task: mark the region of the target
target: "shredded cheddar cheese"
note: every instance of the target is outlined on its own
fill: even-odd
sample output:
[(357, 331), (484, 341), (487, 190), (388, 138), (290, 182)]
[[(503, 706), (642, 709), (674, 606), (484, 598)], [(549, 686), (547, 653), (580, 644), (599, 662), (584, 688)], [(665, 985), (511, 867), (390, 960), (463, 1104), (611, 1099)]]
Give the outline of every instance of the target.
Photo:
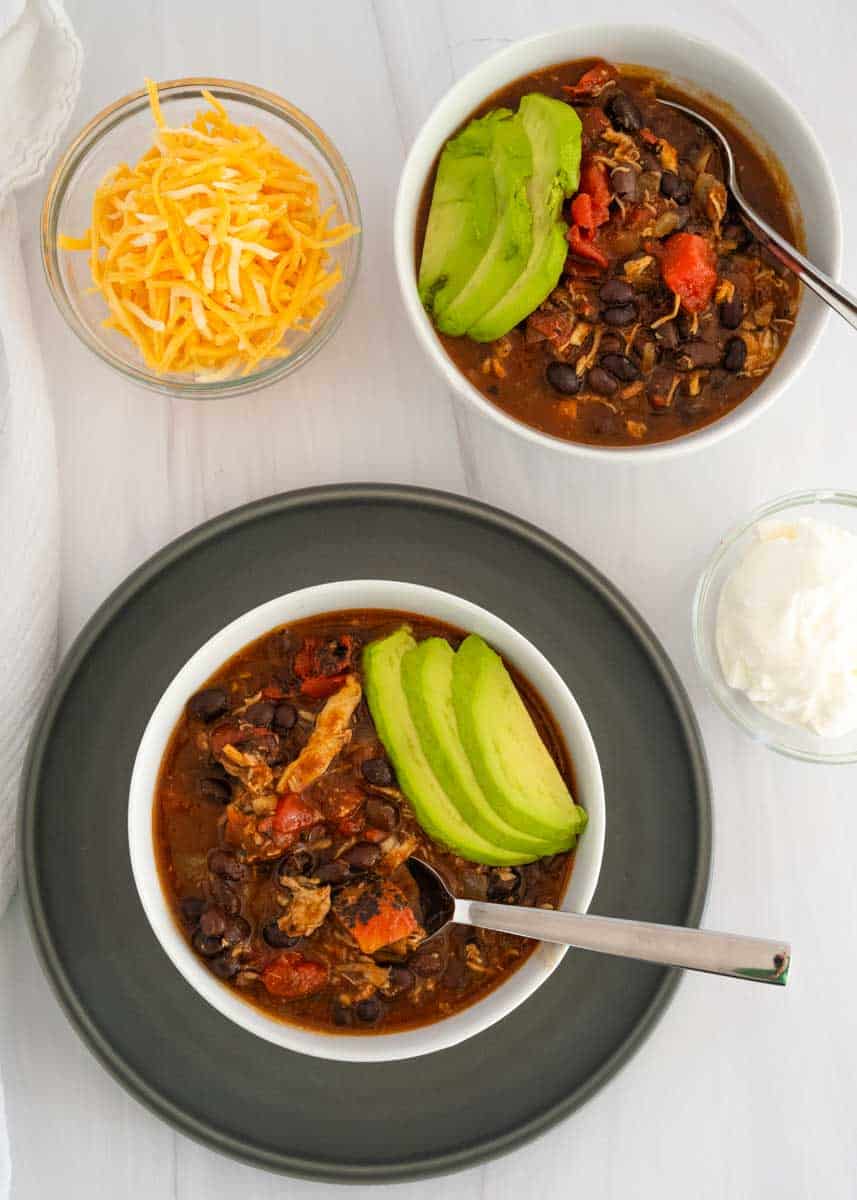
[(201, 92), (209, 106), (187, 126), (169, 127), (160, 106), (156, 83), (146, 80), (156, 130), (153, 144), (133, 167), (121, 163), (104, 178), (94, 196), (90, 229), (84, 237), (59, 236), (60, 250), (88, 251), (91, 279), (111, 310), (103, 325), (128, 337), (138, 348), (148, 366), (159, 373), (190, 373), (205, 379), (250, 373), (260, 362), (289, 355), (282, 341), (288, 330), (308, 331), (325, 306), (328, 292), (342, 278), (338, 267), (330, 267), (328, 250), (357, 232), (348, 222), (332, 225), (333, 207), (320, 212), (318, 186), (309, 173), (278, 150), (256, 127), (232, 124), (223, 105), (208, 91)]

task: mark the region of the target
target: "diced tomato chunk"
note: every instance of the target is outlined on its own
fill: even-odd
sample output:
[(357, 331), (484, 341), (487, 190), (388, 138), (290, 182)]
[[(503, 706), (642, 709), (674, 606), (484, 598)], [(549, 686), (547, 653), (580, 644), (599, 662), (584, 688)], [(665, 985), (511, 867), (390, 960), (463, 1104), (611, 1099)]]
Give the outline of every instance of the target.
[(588, 228), (594, 228), (603, 224), (609, 219), (609, 206), (611, 195), (606, 168), (603, 163), (589, 160), (584, 162), (581, 168), (578, 193), (588, 195), (591, 203), (592, 224)]
[(593, 215), (592, 200), (588, 194), (581, 192), (574, 197), (571, 207), (571, 213), (574, 224), (579, 227), (588, 230), (594, 230), (596, 226)]
[(304, 679), (301, 685), (301, 693), (312, 699), (328, 698), (342, 687), (347, 677), (347, 671), (336, 675), (324, 676), (316, 676)]
[(420, 927), (406, 897), (400, 888), (388, 880), (376, 878), (349, 885), (339, 891), (334, 902), (334, 912), (340, 921), (351, 934), (363, 953), (370, 954), (417, 931)]
[(322, 819), (321, 813), (312, 805), (303, 800), (300, 795), (287, 791), (280, 796), (271, 823), (272, 832), (278, 838), (295, 836), (303, 830), (312, 826)]
[(296, 951), (287, 950), (280, 953), (267, 964), (262, 973), (262, 981), (269, 994), (285, 999), (298, 999), (318, 992), (327, 984), (329, 976), (328, 968), (318, 962), (306, 958)]
[(605, 64), (600, 64), (587, 70), (574, 85), (563, 85), (563, 91), (576, 98), (581, 97), (598, 96), (613, 77), (613, 71)]
[(603, 268), (608, 267), (608, 259), (595, 245), (592, 241), (584, 236), (578, 226), (574, 225), (569, 229), (568, 239), (571, 253), (581, 258), (592, 262)]
[(688, 312), (695, 313), (704, 309), (710, 301), (717, 281), (716, 258), (714, 250), (710, 242), (700, 235), (688, 233), (675, 233), (664, 242), (660, 257), (661, 275), (667, 287), (679, 296), (682, 305)]

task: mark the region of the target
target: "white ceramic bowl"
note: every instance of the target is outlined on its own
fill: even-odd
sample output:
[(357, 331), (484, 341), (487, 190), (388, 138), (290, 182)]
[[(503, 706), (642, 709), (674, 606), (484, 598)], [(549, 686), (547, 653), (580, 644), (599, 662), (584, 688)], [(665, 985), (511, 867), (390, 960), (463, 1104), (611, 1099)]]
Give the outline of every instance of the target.
[(589, 459), (651, 461), (699, 449), (741, 428), (766, 408), (790, 384), (813, 351), (829, 310), (805, 290), (793, 334), (775, 368), (743, 403), (711, 425), (668, 442), (634, 447), (597, 447), (571, 442), (548, 435), (512, 418), (489, 401), (466, 378), (445, 353), (417, 293), (414, 253), (415, 225), (423, 188), (442, 145), (486, 98), (518, 78), (546, 66), (585, 57), (603, 57), (612, 62), (646, 66), (667, 74), (684, 92), (704, 98), (711, 108), (725, 112), (733, 123), (777, 157), (790, 180), (803, 217), (807, 256), (835, 279), (841, 266), (841, 217), (835, 184), (820, 145), (799, 110), (746, 61), (719, 47), (663, 26), (627, 25), (591, 25), (558, 31), (515, 43), (487, 59), (456, 83), (434, 108), (417, 135), (402, 172), (394, 218), (394, 247), (397, 272), (405, 306), (421, 344), (454, 391), (496, 422), (533, 443)]
[(150, 925), (169, 958), (193, 988), (219, 1012), (247, 1030), (277, 1045), (312, 1056), (345, 1061), (373, 1062), (409, 1058), (451, 1046), (482, 1031), (512, 1011), (549, 977), (566, 953), (566, 948), (542, 943), (518, 971), (489, 995), (453, 1016), (418, 1029), (367, 1036), (319, 1033), (272, 1019), (248, 1003), (212, 975), (192, 951), (173, 918), (159, 880), (153, 848), (153, 802), (159, 769), (167, 743), (189, 697), (228, 659), (246, 645), (279, 625), (330, 611), (352, 608), (389, 609), (424, 614), (481, 635), (536, 686), (562, 731), (574, 765), (578, 801), (586, 808), (590, 820), (580, 841), (563, 908), (585, 913), (593, 896), (600, 871), (605, 833), (605, 810), (603, 786), (597, 753), (583, 714), (560, 676), (532, 644), (507, 624), (480, 607), (445, 592), (409, 583), (370, 580), (335, 582), (302, 589), (264, 604), (239, 617), (207, 641), (178, 672), (159, 702), (143, 734), (132, 773), (129, 804), (129, 846), (134, 879)]

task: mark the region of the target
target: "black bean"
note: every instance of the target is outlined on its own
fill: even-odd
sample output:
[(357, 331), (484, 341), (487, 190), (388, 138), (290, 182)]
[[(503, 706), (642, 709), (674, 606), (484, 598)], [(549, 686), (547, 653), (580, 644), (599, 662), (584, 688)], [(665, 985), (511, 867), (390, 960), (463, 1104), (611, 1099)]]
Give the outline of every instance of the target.
[(321, 883), (332, 884), (341, 883), (350, 873), (348, 864), (340, 859), (337, 859), (320, 866), (316, 869), (315, 876)]
[(411, 989), (415, 982), (413, 973), (406, 967), (398, 965), (394, 965), (390, 969), (389, 979), (391, 987), (398, 993), (407, 991)]
[(264, 941), (269, 945), (275, 948), (288, 948), (294, 946), (301, 938), (292, 936), (280, 929), (276, 919), (270, 921), (263, 927), (262, 934)]
[(223, 946), (222, 939), (218, 936), (213, 936), (205, 935), (199, 928), (194, 934), (192, 940), (193, 949), (202, 956), (206, 958), (212, 958), (221, 951)]
[(488, 900), (497, 900), (506, 899), (516, 894), (522, 886), (522, 877), (520, 872), (514, 868), (502, 868), (501, 871), (491, 871), (488, 892)]
[(391, 787), (395, 781), (391, 765), (383, 757), (376, 757), (363, 762), (361, 769), (364, 779), (372, 785), (380, 787)]
[(179, 905), (180, 910), (183, 921), (190, 927), (195, 927), (199, 922), (200, 917), (205, 907), (205, 901), (198, 897), (185, 897), (180, 900)]
[(399, 822), (399, 813), (395, 806), (389, 803), (382, 801), (375, 797), (370, 797), (366, 802), (365, 810), (367, 823), (372, 827), (389, 832), (395, 829)]
[(222, 936), (228, 945), (236, 945), (248, 939), (251, 932), (251, 927), (248, 921), (242, 917), (238, 916), (232, 916), (227, 918)]
[(378, 846), (370, 843), (364, 842), (356, 845), (342, 855), (342, 859), (354, 870), (361, 871), (369, 870), (376, 865), (381, 856), (381, 852)]
[(232, 797), (232, 788), (225, 780), (214, 777), (208, 777), (199, 780), (198, 789), (201, 795), (208, 799), (218, 803), (225, 804), (229, 803)]
[(634, 291), (631, 285), (625, 281), (617, 278), (613, 278), (604, 283), (599, 292), (599, 298), (607, 305), (619, 304), (625, 304), (634, 299)]
[(720, 305), (719, 312), (720, 323), (727, 329), (736, 329), (740, 325), (744, 315), (744, 305), (740, 296), (735, 292), (730, 300), (725, 301)]
[(234, 914), (240, 911), (240, 899), (233, 888), (225, 877), (219, 875), (215, 875), (210, 878), (208, 886), (208, 891), (212, 899), (228, 914)]
[(278, 863), (276, 872), (278, 879), (284, 877), (309, 876), (313, 874), (316, 863), (316, 856), (307, 848), (299, 845), (287, 853)]
[(575, 395), (581, 388), (581, 379), (572, 365), (557, 361), (553, 361), (546, 367), (546, 378), (551, 387), (562, 394), (568, 396)]
[(199, 928), (202, 934), (208, 936), (221, 937), (226, 927), (226, 916), (222, 908), (216, 907), (208, 907), (201, 915), (199, 922)]
[(661, 176), (660, 187), (661, 193), (666, 197), (672, 199), (679, 205), (686, 204), (691, 195), (689, 184), (672, 171), (664, 171)]
[(273, 716), (273, 725), (275, 729), (282, 732), (286, 732), (293, 728), (297, 720), (297, 710), (292, 704), (286, 703), (282, 703), (276, 706)]
[(232, 880), (241, 880), (245, 874), (243, 866), (232, 852), (220, 849), (216, 849), (209, 854), (208, 863), (209, 870), (216, 875), (220, 875)]
[(244, 714), (244, 718), (255, 726), (270, 727), (274, 719), (275, 711), (275, 706), (268, 701), (261, 700), (248, 707)]
[(630, 133), (639, 131), (642, 126), (642, 117), (638, 107), (627, 93), (619, 90), (613, 90), (604, 108), (615, 129)]
[(629, 325), (635, 321), (637, 316), (637, 311), (635, 303), (627, 303), (619, 305), (612, 306), (605, 309), (602, 314), (603, 321), (608, 325), (620, 327)]
[(192, 697), (188, 703), (187, 707), (189, 715), (193, 718), (209, 722), (227, 711), (229, 702), (227, 694), (224, 689), (217, 687), (203, 690)]
[(732, 337), (726, 344), (723, 365), (727, 370), (736, 373), (741, 371), (744, 367), (747, 355), (747, 346), (744, 340), (740, 337)]
[(624, 353), (626, 344), (623, 336), (615, 332), (606, 332), (603, 336), (599, 345), (602, 354), (613, 353)]
[(353, 1024), (353, 1015), (350, 1008), (337, 1002), (333, 1007), (332, 1012), (333, 1024), (339, 1027), (347, 1027)]
[(640, 376), (640, 371), (631, 359), (622, 354), (614, 353), (606, 353), (600, 359), (600, 366), (621, 382), (631, 382), (637, 380)]
[(720, 362), (721, 354), (720, 347), (715, 343), (698, 340), (690, 340), (681, 346), (676, 358), (676, 366), (681, 370), (691, 370), (715, 366)]
[(631, 168), (615, 168), (611, 174), (611, 181), (614, 192), (619, 198), (625, 201), (634, 201), (637, 196), (637, 181), (636, 174)]
[(358, 1002), (355, 1007), (355, 1011), (358, 1019), (366, 1023), (375, 1023), (379, 1018), (381, 1014), (381, 1005), (379, 1001), (376, 997), (370, 997)]
[(209, 965), (213, 973), (222, 980), (230, 980), (236, 975), (239, 969), (239, 964), (231, 954), (224, 952), (211, 959)]
[(619, 389), (619, 381), (601, 367), (593, 367), (587, 373), (587, 383), (590, 389), (598, 394), (608, 397), (614, 395)]
[(445, 968), (446, 962), (443, 953), (438, 949), (427, 948), (417, 952), (409, 961), (409, 968), (418, 975), (428, 977), (440, 975)]

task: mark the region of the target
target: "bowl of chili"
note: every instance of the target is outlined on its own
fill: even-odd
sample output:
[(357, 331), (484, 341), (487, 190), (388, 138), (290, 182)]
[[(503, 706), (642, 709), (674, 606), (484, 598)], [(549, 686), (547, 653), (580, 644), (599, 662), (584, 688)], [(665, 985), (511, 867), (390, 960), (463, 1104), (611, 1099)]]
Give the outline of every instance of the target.
[[(429, 858), (464, 895), (472, 887), (506, 888), (505, 899), (586, 911), (598, 881), (605, 834), (604, 794), (598, 756), (583, 715), (566, 684), (532, 644), (503, 621), (462, 598), (411, 583), (371, 580), (321, 584), (272, 600), (236, 619), (201, 646), (166, 688), (142, 736), (130, 784), (128, 828), (132, 870), (144, 911), (163, 950), (190, 985), (225, 1017), (270, 1042), (311, 1056), (365, 1062), (409, 1058), (451, 1046), (487, 1028), (517, 1007), (552, 974), (566, 949), (503, 938), (487, 946), (469, 946), (463, 931), (441, 946), (444, 974), (427, 962), (375, 953), (349, 923), (348, 893), (358, 883), (373, 888), (373, 917), (386, 916), (386, 884), (379, 855), (413, 853)], [(406, 622), (418, 639), (437, 635), (457, 644), (466, 632), (479, 634), (503, 657), (542, 737), (589, 818), (575, 850), (510, 870), (469, 863), (421, 830), (379, 756), (378, 737), (365, 704), (351, 711), (349, 751), (293, 804), (295, 821), (315, 805), (309, 826), (268, 856), (269, 819), (229, 803), (228, 776), (217, 765), (236, 750), (258, 750), (253, 763), (277, 760), (277, 740), (287, 761), (301, 721), (313, 725), (350, 672), (362, 681), (361, 647)], [(268, 920), (285, 893), (287, 918), (305, 922), (300, 931)], [(236, 846), (229, 825), (244, 821)], [(410, 974), (412, 993), (396, 984)], [(283, 698), (297, 688), (295, 704)]]
[[(454, 392), (488, 418), (534, 444), (589, 458), (649, 460), (698, 449), (743, 428), (791, 384), (814, 350), (828, 311), (770, 263), (730, 209), (719, 158), (696, 125), (657, 104), (657, 95), (686, 101), (724, 126), (735, 151), (742, 183), (761, 212), (834, 277), (841, 262), (841, 219), (834, 181), (817, 139), (793, 103), (745, 61), (726, 50), (662, 26), (605, 25), (557, 31), (514, 44), (487, 59), (455, 84), (428, 116), (413, 144), (401, 176), (394, 222), (395, 262), (405, 306), (423, 349)], [(439, 311), (422, 261), (441, 152), (452, 138), (498, 108), (513, 114), (532, 93), (571, 104), (581, 120), (581, 165), (574, 187), (567, 185), (561, 210), (569, 250), (561, 275), (534, 310), (521, 314), (508, 302), (488, 310), (519, 322), (509, 329), (483, 315), (465, 332), (451, 317), (456, 301)], [(527, 186), (535, 216), (538, 200), (531, 187)]]

